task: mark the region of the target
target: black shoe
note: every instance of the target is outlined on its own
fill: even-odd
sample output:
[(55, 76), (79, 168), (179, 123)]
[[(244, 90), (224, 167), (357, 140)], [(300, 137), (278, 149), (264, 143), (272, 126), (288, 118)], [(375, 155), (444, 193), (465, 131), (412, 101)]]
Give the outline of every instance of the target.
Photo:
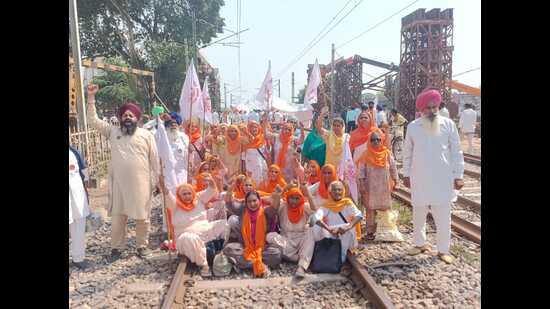
[(85, 260), (81, 261), (83, 262), (73, 262), (72, 264), (76, 267), (81, 270), (85, 270), (91, 267), (91, 263)]
[(121, 252), (117, 249), (113, 249), (111, 250), (111, 254), (108, 258), (109, 263), (112, 263), (121, 258)]
[(152, 256), (152, 254), (151, 250), (145, 247), (139, 247), (141, 248), (137, 248), (137, 255), (142, 258), (147, 258)]

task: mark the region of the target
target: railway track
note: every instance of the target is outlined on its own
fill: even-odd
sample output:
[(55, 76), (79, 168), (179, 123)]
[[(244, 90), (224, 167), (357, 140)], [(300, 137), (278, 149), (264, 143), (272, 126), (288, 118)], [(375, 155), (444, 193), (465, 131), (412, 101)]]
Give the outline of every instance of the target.
[[(161, 309), (176, 308), (195, 308), (188, 301), (192, 293), (199, 293), (202, 300), (200, 304), (210, 306), (209, 302), (221, 295), (225, 295), (224, 290), (269, 288), (282, 290), (299, 286), (304, 286), (315, 283), (328, 284), (332, 282), (338, 287), (349, 287), (353, 290), (348, 292), (353, 294), (360, 293), (363, 298), (367, 300), (371, 308), (394, 308), (393, 303), (381, 287), (376, 284), (374, 278), (370, 276), (365, 267), (357, 259), (355, 255), (349, 251), (346, 264), (351, 266), (351, 272), (338, 274), (308, 274), (302, 279), (297, 279), (291, 276), (285, 276), (279, 277), (275, 276), (262, 279), (220, 279), (195, 281), (192, 277), (191, 265), (186, 257), (181, 257), (178, 267), (162, 303)], [(301, 298), (307, 299), (315, 296), (310, 294), (299, 294)], [(341, 295), (342, 289), (328, 289)], [(357, 306), (346, 306), (350, 308), (365, 308), (364, 304)], [(242, 293), (242, 298), (250, 297), (252, 293)], [(238, 302), (237, 298), (231, 298), (231, 303)], [(291, 295), (282, 296), (288, 299)], [(286, 307), (282, 302), (279, 306)]]
[(481, 156), (478, 156), (466, 153), (463, 153), (464, 159), (464, 161), (470, 163), (480, 166), (481, 164)]
[[(455, 231), (463, 236), (468, 239), (478, 244), (482, 243), (481, 242), (481, 227), (466, 220), (454, 214), (451, 214), (451, 226)], [(392, 192), (392, 196), (406, 204), (407, 206), (412, 207), (411, 202), (411, 195), (409, 191), (401, 188), (396, 189), (396, 191)]]

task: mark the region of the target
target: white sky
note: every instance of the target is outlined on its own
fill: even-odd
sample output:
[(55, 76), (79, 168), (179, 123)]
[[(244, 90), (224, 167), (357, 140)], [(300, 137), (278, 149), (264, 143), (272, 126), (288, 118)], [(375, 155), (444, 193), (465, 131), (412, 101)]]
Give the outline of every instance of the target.
[[(363, 0), (351, 13), (302, 58), (281, 76), (281, 97), (290, 101), (291, 91), (291, 72), (295, 71), (295, 95), (307, 82), (307, 64), (314, 63), (317, 57), (320, 64), (329, 64), (331, 57), (331, 44), (336, 43), (336, 58), (342, 56), (347, 58), (356, 54), (383, 62), (399, 64), (401, 18), (421, 7), (427, 10), (434, 8), (454, 8), (454, 32), (453, 75), (476, 68), (481, 67), (481, 2), (473, 0), (420, 0), (405, 10), (354, 41), (338, 49), (339, 46), (415, 1), (413, 0)], [(284, 67), (291, 62), (336, 14), (346, 4), (347, 0), (332, 1), (328, 0), (302, 0), (298, 1), (286, 0), (273, 1), (263, 0), (241, 0), (241, 29), (251, 29), (241, 34), (241, 76), (243, 92), (242, 97), (246, 100), (257, 93), (265, 75), (269, 59), (272, 64), (272, 75), (275, 80)], [(221, 83), (229, 83), (228, 90), (238, 87), (238, 71), (237, 48), (219, 45), (214, 45), (201, 50), (211, 64), (220, 69)], [(237, 0), (226, 0), (226, 4), (221, 10), (221, 16), (225, 18), (226, 28), (237, 31)], [(453, 78), (461, 82), (478, 88), (481, 81), (481, 69)], [(376, 76), (386, 71), (369, 65), (363, 65), (364, 72)], [(328, 29), (350, 9), (362, 0), (353, 0), (331, 25)], [(226, 31), (224, 34), (218, 34), (219, 39), (232, 33)], [(237, 41), (234, 36), (225, 42)], [(363, 81), (367, 81), (368, 77), (364, 76)]]

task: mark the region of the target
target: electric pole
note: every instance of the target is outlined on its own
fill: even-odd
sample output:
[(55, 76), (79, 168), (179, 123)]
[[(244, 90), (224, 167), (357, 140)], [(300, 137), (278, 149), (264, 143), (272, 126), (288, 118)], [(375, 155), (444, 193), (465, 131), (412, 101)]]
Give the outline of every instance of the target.
[(333, 42), (332, 44), (331, 69), (331, 99), (329, 109), (329, 119), (331, 124), (332, 124), (333, 112), (333, 108), (335, 97), (335, 84), (336, 72), (334, 64), (335, 51), (335, 47)]

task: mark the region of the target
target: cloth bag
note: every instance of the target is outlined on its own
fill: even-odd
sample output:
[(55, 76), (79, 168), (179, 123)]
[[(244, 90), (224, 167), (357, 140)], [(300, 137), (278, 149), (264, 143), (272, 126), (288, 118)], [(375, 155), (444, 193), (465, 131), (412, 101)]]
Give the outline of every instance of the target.
[(215, 256), (213, 260), (213, 264), (212, 268), (214, 276), (221, 277), (226, 276), (230, 274), (233, 267), (229, 260), (229, 259), (222, 251)]
[(216, 239), (206, 243), (206, 245), (207, 261), (209, 266), (212, 267), (214, 259), (217, 253), (223, 250), (224, 239)]
[(398, 229), (397, 223), (398, 215), (398, 210), (377, 210), (376, 219), (377, 224), (375, 241), (398, 242), (405, 241), (403, 236)]

